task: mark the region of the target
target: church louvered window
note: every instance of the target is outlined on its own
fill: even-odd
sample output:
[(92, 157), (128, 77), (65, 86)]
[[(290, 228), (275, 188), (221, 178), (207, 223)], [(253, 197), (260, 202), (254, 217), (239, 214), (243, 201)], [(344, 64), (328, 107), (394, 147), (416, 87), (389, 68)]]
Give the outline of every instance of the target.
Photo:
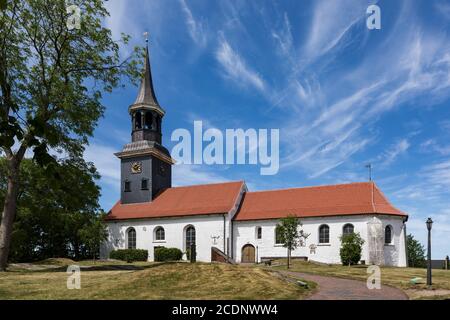
[(141, 189), (144, 190), (148, 190), (148, 179), (142, 179), (141, 184)]
[(152, 126), (152, 116), (151, 112), (146, 112), (145, 115), (144, 129), (153, 129)]
[(142, 115), (140, 111), (139, 111), (135, 113), (135, 129), (142, 129)]

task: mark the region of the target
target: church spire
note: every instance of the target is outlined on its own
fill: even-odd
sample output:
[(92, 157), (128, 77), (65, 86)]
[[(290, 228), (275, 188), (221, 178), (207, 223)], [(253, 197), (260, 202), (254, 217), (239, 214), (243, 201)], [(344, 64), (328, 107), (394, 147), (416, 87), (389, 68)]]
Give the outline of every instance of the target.
[(139, 107), (146, 107), (154, 110), (158, 112), (163, 115), (164, 111), (160, 106), (157, 100), (153, 85), (151, 70), (150, 61), (148, 42), (148, 38), (146, 38), (146, 52), (145, 52), (143, 76), (137, 96), (135, 101), (130, 107), (131, 109), (135, 109)]

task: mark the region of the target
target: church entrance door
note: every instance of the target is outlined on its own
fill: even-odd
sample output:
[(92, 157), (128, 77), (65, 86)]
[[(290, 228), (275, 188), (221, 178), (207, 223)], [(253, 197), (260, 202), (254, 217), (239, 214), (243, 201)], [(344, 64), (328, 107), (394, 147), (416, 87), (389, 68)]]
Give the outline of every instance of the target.
[(242, 255), (241, 262), (244, 263), (255, 263), (255, 247), (249, 243), (242, 248)]

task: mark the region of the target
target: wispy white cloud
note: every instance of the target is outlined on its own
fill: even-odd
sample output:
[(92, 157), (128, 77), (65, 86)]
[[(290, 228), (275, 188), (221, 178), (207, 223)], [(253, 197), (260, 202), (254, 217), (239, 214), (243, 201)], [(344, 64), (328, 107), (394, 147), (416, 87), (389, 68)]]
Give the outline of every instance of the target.
[(197, 45), (201, 47), (205, 47), (207, 43), (207, 34), (203, 22), (199, 21), (195, 19), (191, 10), (187, 4), (185, 0), (179, 0), (182, 9), (184, 13), (186, 18), (186, 22), (190, 36), (194, 40)]
[(284, 12), (282, 26), (280, 29), (272, 29), (271, 33), (273, 38), (275, 39), (278, 44), (281, 53), (283, 57), (286, 57), (293, 66), (296, 66), (298, 62), (296, 58), (293, 35), (292, 34), (292, 27), (290, 21), (286, 12)]
[(410, 142), (406, 139), (401, 139), (399, 141), (387, 148), (387, 150), (381, 155), (380, 160), (382, 161), (381, 165), (383, 166), (387, 166), (391, 164), (401, 155), (405, 153), (406, 153), (410, 146)]
[(93, 162), (101, 176), (101, 181), (111, 186), (119, 188), (120, 184), (120, 160), (113, 154), (118, 151), (112, 147), (104, 145), (97, 143), (91, 143), (86, 149), (84, 153), (84, 158), (86, 161)]
[(440, 155), (446, 156), (450, 155), (450, 145), (443, 146), (436, 141), (436, 139), (429, 139), (420, 144), (420, 148), (422, 152), (429, 153), (436, 153)]
[(194, 165), (179, 164), (173, 166), (173, 186), (179, 186), (192, 185), (203, 184), (216, 183), (229, 181), (229, 179), (225, 177), (218, 174), (217, 171), (212, 170), (208, 166)]
[(444, 0), (439, 0), (434, 2), (434, 7), (437, 13), (441, 15), (447, 19), (450, 20), (450, 4)]
[(315, 59), (325, 54), (338, 45), (345, 46), (347, 40), (344, 41), (344, 35), (359, 21), (365, 18), (365, 11), (369, 4), (363, 1), (353, 0), (335, 1), (317, 0), (315, 4), (312, 17), (308, 39), (305, 43), (304, 48), (304, 52), (309, 59)]
[(251, 87), (260, 91), (263, 91), (265, 87), (264, 79), (255, 71), (251, 67), (247, 65), (246, 61), (232, 48), (227, 40), (221, 35), (218, 48), (216, 52), (216, 59), (220, 64), (224, 73), (223, 75), (234, 83), (243, 85)]
[(164, 1), (160, 0), (148, 1), (123, 1), (117, 0), (115, 1), (105, 1), (105, 6), (111, 16), (106, 18), (104, 22), (105, 26), (111, 30), (113, 39), (118, 42), (121, 38), (121, 34), (124, 33), (131, 36), (130, 44), (126, 46), (120, 43), (120, 53), (125, 58), (131, 54), (133, 46), (138, 45), (142, 46), (144, 42), (143, 32), (150, 32), (150, 42), (156, 42), (161, 38), (167, 36), (166, 13), (173, 10), (173, 5), (172, 1)]
[(438, 186), (442, 186), (448, 190), (449, 190), (450, 186), (450, 159), (444, 161), (427, 166), (424, 169), (423, 175), (425, 176), (427, 180), (433, 184)]

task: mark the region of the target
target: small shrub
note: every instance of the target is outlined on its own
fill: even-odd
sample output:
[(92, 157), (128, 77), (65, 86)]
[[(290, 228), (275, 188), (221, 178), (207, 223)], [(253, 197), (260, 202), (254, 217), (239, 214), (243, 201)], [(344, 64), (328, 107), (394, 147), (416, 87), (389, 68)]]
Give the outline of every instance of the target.
[(139, 249), (119, 249), (110, 252), (110, 258), (129, 262), (130, 263), (134, 261), (147, 261), (148, 259), (148, 252), (147, 250)]
[(361, 258), (362, 246), (365, 241), (361, 238), (359, 233), (351, 233), (341, 237), (341, 246), (340, 253), (341, 261), (343, 265), (353, 265), (358, 264)]
[(183, 254), (181, 250), (177, 248), (176, 248), (157, 247), (159, 248), (155, 248), (155, 261), (177, 261), (182, 259)]

